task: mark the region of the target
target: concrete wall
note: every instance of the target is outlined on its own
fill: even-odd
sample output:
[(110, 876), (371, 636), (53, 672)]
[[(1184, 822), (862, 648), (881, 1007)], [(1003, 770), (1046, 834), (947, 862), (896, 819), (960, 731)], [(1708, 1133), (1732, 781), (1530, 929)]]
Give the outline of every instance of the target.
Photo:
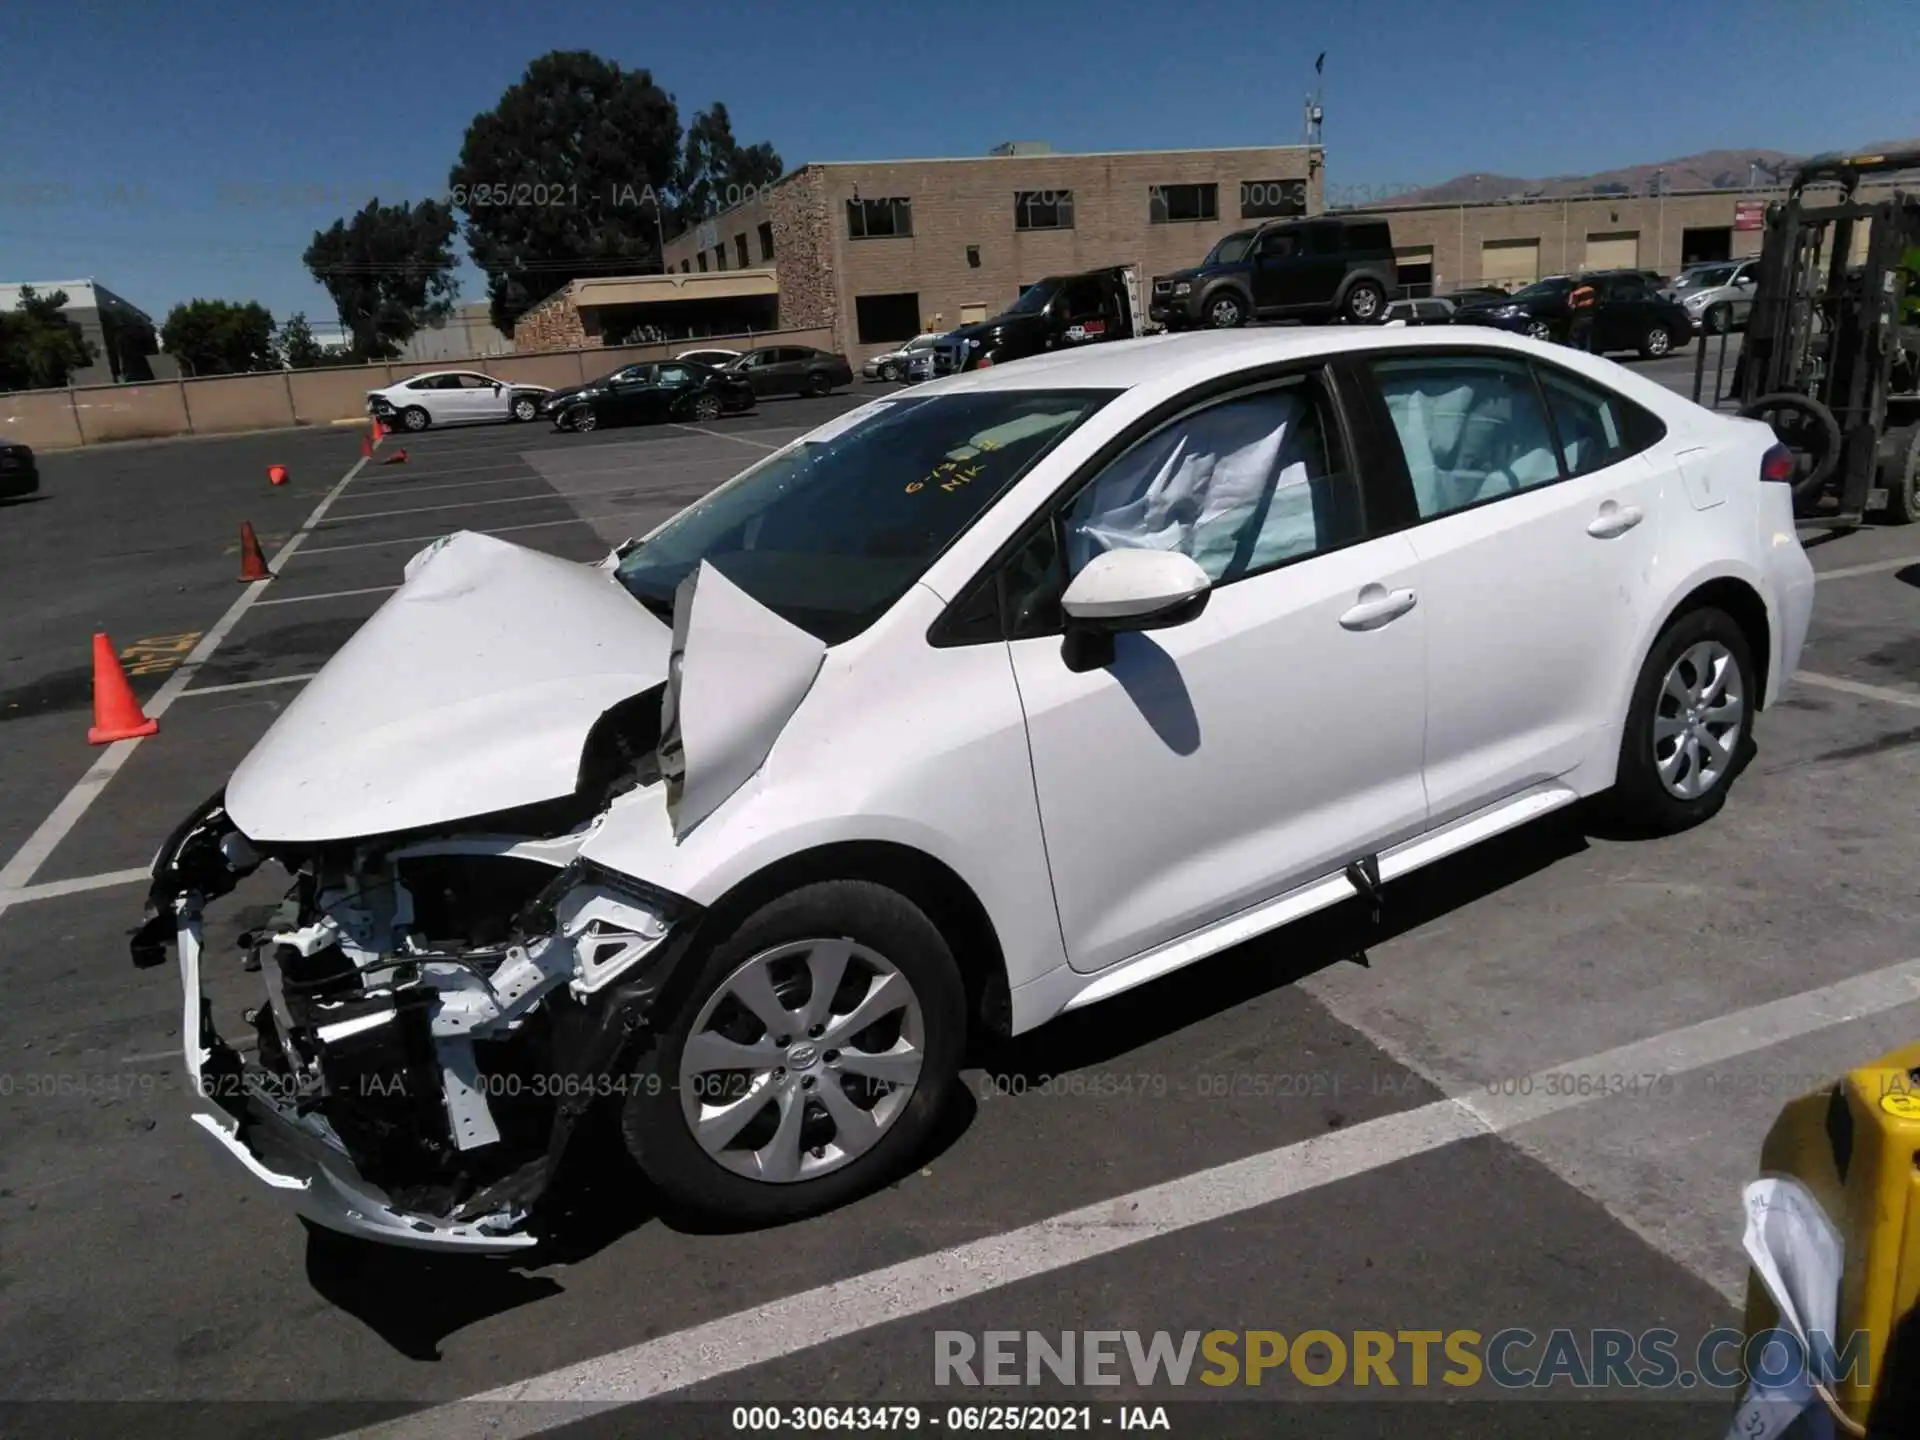
[[(406, 362), (215, 377), (142, 385), (114, 385), (0, 393), (0, 437), (46, 451), (104, 442), (195, 434), (229, 433), (361, 420), (367, 392), (429, 370), (478, 369), (503, 379), (559, 387), (579, 383), (636, 361), (668, 358), (695, 345), (684, 341), (641, 346), (605, 347), (522, 356), (481, 357), (450, 362)], [(713, 338), (712, 343), (732, 348), (783, 343), (827, 348), (832, 342), (831, 330), (818, 327)]]
[[(1571, 273), (1585, 267), (1589, 236), (1637, 237), (1638, 267), (1673, 275), (1683, 266), (1682, 242), (1687, 229), (1729, 229), (1730, 256), (1738, 258), (1759, 254), (1764, 231), (1733, 229), (1737, 205), (1783, 198), (1784, 190), (1685, 192), (1659, 196), (1598, 197), (1468, 205), (1370, 207), (1366, 213), (1389, 219), (1397, 249), (1431, 247), (1436, 293), (1481, 283), (1486, 242), (1536, 240), (1540, 275)], [(1862, 199), (1881, 198), (1889, 186), (1862, 186)]]

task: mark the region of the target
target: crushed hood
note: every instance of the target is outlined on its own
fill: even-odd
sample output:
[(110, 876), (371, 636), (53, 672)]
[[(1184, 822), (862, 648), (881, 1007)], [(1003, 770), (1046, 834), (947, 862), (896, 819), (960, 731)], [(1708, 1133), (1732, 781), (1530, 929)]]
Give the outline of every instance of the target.
[(472, 532), (460, 532), (414, 560), (405, 582), (304, 688), (236, 770), (226, 790), (227, 812), (243, 832), (261, 842), (318, 842), (374, 835), (472, 817), (568, 795), (577, 782), (583, 746), (596, 719), (612, 706), (666, 680), (673, 632), (601, 570)]

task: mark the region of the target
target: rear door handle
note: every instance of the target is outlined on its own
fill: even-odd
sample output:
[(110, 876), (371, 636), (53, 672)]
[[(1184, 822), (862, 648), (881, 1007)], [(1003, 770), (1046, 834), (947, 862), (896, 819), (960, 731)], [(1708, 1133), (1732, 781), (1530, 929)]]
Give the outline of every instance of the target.
[(1344, 628), (1355, 631), (1366, 631), (1380, 628), (1412, 610), (1417, 602), (1416, 592), (1410, 588), (1389, 592), (1376, 583), (1362, 588), (1358, 602), (1339, 617), (1339, 622)]
[(1625, 533), (1644, 519), (1644, 511), (1638, 506), (1620, 506), (1610, 499), (1602, 504), (1599, 515), (1587, 526), (1587, 533), (1596, 538), (1614, 538)]

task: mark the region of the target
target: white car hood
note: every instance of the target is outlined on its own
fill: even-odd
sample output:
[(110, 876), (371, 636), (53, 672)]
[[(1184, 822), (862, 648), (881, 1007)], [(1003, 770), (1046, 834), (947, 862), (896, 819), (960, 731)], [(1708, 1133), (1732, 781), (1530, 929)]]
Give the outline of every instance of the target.
[(297, 696), (235, 771), (225, 792), (228, 812), (244, 834), (267, 842), (317, 842), (370, 836), (471, 817), (568, 795), (575, 787), (584, 742), (597, 718), (613, 705), (666, 680), (672, 630), (629, 595), (608, 572), (475, 533), (462, 531), (416, 559), (405, 582)]

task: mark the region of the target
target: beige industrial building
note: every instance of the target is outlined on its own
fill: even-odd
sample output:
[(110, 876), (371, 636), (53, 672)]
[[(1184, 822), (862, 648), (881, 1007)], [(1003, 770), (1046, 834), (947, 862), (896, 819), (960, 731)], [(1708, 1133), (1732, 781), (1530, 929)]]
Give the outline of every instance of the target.
[[(996, 313), (1042, 276), (1124, 264), (1138, 266), (1142, 279), (1198, 263), (1221, 236), (1271, 218), (1323, 213), (1325, 155), (1318, 145), (1068, 154), (1038, 144), (1011, 143), (982, 158), (808, 164), (665, 245), (666, 274), (578, 281), (542, 302), (515, 326), (516, 349), (526, 351), (620, 342), (651, 321), (670, 337), (822, 329), (856, 364), (923, 331), (949, 329)], [(1759, 252), (1766, 203), (1780, 190), (1727, 190), (1366, 207), (1391, 222), (1404, 294), (1444, 293), (1484, 284), (1513, 289), (1542, 277), (1594, 268), (1642, 268), (1670, 275), (1689, 262), (1743, 257)]]

